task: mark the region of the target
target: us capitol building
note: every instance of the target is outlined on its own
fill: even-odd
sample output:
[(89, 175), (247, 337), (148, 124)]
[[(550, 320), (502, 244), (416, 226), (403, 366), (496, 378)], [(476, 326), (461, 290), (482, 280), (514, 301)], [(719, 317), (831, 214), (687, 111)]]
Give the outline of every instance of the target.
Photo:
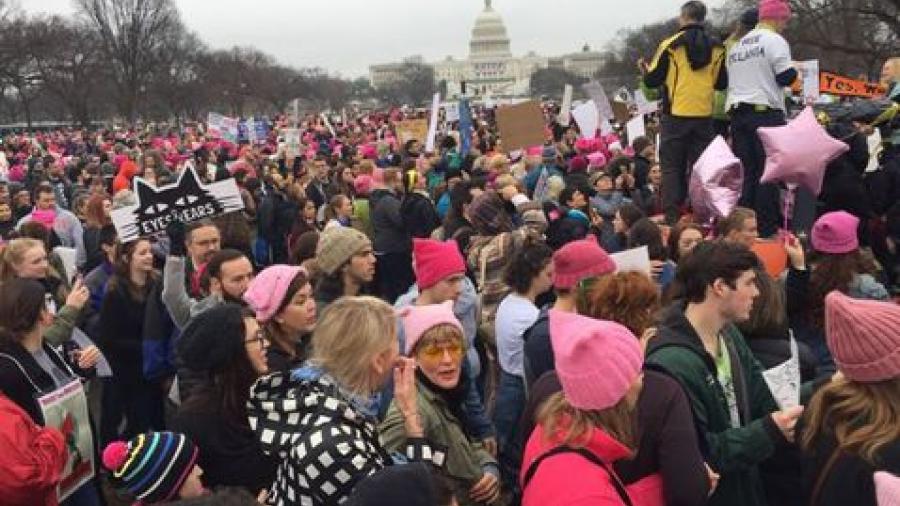
[[(491, 0), (485, 0), (485, 8), (476, 19), (469, 45), (469, 58), (464, 60), (456, 60), (450, 55), (443, 61), (432, 63), (436, 82), (446, 81), (448, 97), (462, 96), (464, 82), (466, 96), (486, 97), (507, 97), (528, 95), (530, 77), (536, 71), (543, 68), (561, 68), (581, 77), (590, 78), (598, 71), (604, 61), (601, 53), (592, 50), (586, 45), (578, 52), (557, 57), (546, 57), (538, 55), (533, 51), (521, 57), (513, 57), (510, 47), (510, 41), (501, 15), (493, 9)], [(373, 87), (379, 88), (399, 79), (404, 65), (409, 63), (426, 64), (422, 56), (412, 56), (400, 62), (369, 66), (370, 80)]]

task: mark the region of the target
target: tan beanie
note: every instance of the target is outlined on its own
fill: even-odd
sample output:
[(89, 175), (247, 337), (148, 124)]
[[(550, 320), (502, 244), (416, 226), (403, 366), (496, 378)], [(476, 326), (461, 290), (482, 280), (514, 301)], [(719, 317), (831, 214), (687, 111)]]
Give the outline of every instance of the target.
[(320, 237), (316, 250), (316, 260), (319, 268), (328, 275), (332, 275), (355, 255), (365, 248), (371, 246), (371, 242), (365, 234), (353, 228), (340, 226), (335, 226), (325, 230)]

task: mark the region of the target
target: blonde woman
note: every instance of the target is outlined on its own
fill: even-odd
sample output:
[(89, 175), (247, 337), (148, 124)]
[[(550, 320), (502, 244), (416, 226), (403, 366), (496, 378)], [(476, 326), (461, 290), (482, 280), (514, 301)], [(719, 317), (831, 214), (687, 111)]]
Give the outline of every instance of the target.
[(833, 505), (876, 506), (874, 475), (878, 470), (900, 475), (900, 331), (900, 306), (893, 303), (854, 299), (834, 290), (825, 299), (826, 340), (839, 371), (835, 379), (815, 393), (806, 410), (800, 441), (805, 454), (804, 487), (810, 506), (829, 506)]
[(393, 309), (381, 300), (371, 297), (343, 297), (332, 303), (323, 313), (313, 334), (311, 358), (301, 367), (289, 372), (274, 373), (261, 379), (252, 387), (248, 410), (249, 419), (265, 453), (276, 456), (280, 460), (276, 480), (271, 489), (270, 501), (277, 504), (330, 505), (344, 502), (358, 481), (393, 463), (391, 458), (381, 444), (376, 424), (377, 403), (375, 395), (393, 374), (395, 389), (395, 401), (403, 417), (406, 437), (403, 454), (411, 460), (429, 460), (438, 465), (443, 463), (445, 453), (432, 449), (424, 439), (424, 430), (418, 417), (414, 360), (400, 357), (396, 335), (396, 319)]
[(49, 264), (48, 255), (44, 243), (36, 239), (20, 238), (9, 242), (3, 249), (0, 258), (0, 282), (15, 278), (35, 279), (45, 288), (48, 307), (55, 316), (52, 324), (44, 334), (44, 338), (52, 344), (59, 344), (69, 339), (81, 315), (82, 310), (90, 295), (80, 278), (76, 278), (74, 286), (69, 290), (66, 282)]

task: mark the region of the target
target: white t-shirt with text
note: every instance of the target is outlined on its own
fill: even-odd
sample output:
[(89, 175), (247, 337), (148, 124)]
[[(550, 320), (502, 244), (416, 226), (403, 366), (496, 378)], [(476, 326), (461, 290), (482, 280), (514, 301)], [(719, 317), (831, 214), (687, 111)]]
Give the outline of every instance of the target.
[(792, 68), (793, 64), (788, 43), (781, 35), (768, 28), (755, 28), (730, 48), (726, 62), (729, 83), (726, 110), (739, 103), (762, 105), (781, 110), (785, 109), (783, 88), (776, 82), (775, 76)]

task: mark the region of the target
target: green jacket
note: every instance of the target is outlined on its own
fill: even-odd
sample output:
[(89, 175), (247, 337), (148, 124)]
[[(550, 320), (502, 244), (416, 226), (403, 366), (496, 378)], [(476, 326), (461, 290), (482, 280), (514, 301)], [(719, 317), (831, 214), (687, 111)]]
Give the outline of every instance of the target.
[[(421, 383), (417, 382), (417, 405), (426, 440), (434, 447), (445, 448), (447, 457), (442, 469), (443, 473), (453, 479), (455, 495), (461, 506), (476, 504), (469, 499), (469, 490), (489, 471), (499, 475), (497, 462), (486, 450), (480, 442), (476, 442), (466, 433), (462, 424), (452, 413), (443, 399)], [(393, 400), (385, 418), (378, 428), (384, 448), (389, 452), (401, 451), (405, 447), (407, 439), (403, 417)]]
[(374, 238), (374, 232), (370, 217), (370, 203), (368, 197), (358, 197), (353, 200), (353, 215), (351, 219), (352, 227), (366, 235), (370, 240)]
[(753, 356), (739, 331), (731, 324), (722, 331), (722, 339), (729, 352), (734, 386), (742, 427), (731, 427), (731, 418), (724, 390), (718, 379), (714, 359), (704, 348), (699, 336), (685, 316), (683, 305), (671, 307), (658, 331), (658, 336), (649, 343), (646, 360), (663, 368), (680, 382), (689, 399), (701, 439), (702, 450), (710, 467), (721, 475), (718, 487), (708, 503), (709, 506), (754, 506), (767, 504), (757, 465), (772, 456), (778, 445), (788, 444), (769, 415), (779, 409), (761, 373), (763, 369)]

